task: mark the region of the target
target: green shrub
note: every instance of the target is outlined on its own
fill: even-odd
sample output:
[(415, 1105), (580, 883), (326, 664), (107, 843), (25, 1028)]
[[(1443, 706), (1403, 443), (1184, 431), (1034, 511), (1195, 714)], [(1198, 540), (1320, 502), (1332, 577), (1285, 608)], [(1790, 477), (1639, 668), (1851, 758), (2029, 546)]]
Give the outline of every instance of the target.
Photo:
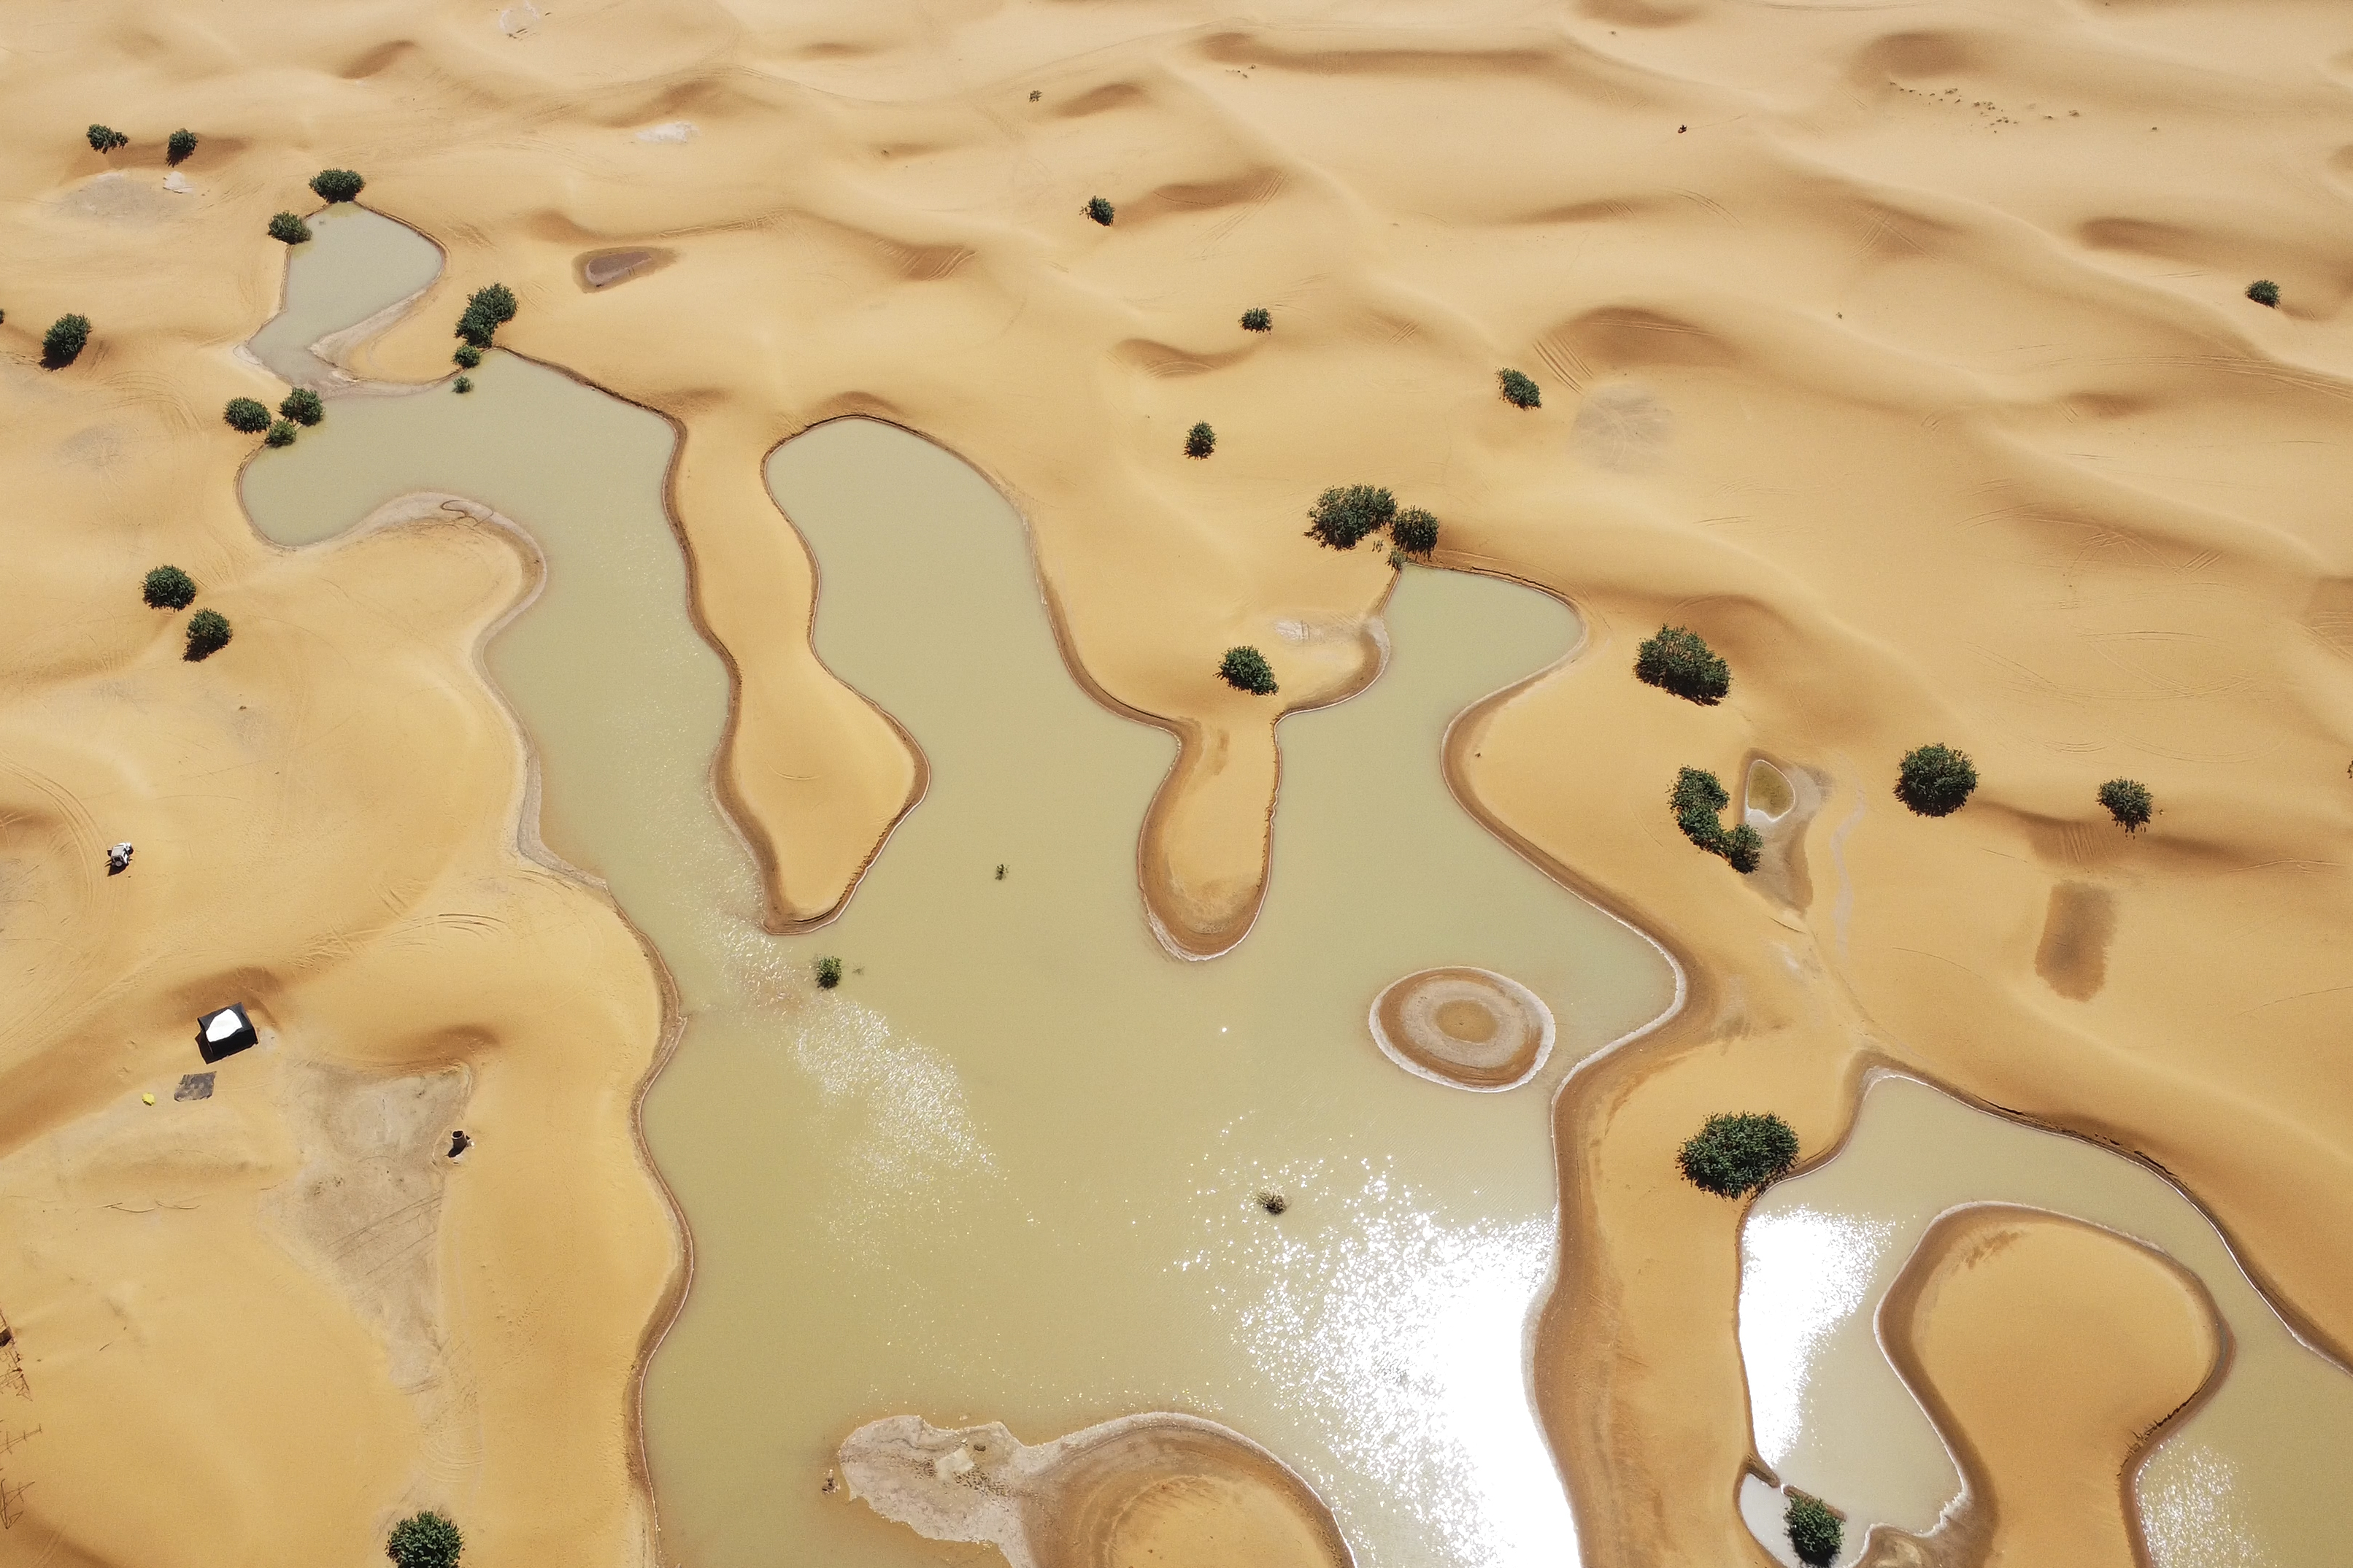
[(493, 282), (471, 295), (457, 323), (456, 334), (470, 345), (482, 351), (491, 347), (496, 329), (513, 319), (519, 307), (513, 292), (502, 284)]
[(822, 956), (818, 959), (815, 967), (815, 975), (818, 985), (821, 988), (829, 990), (838, 986), (842, 977), (842, 966), (840, 959), (834, 956)]
[(269, 411), (263, 404), (252, 398), (237, 397), (228, 401), (224, 409), (225, 421), (233, 428), (245, 434), (259, 434), (268, 429), (271, 423)]
[(198, 137), (191, 131), (184, 128), (171, 132), (166, 143), (167, 160), (171, 164), (176, 165), (193, 155), (198, 144)]
[(1506, 368), (1497, 373), (1501, 392), (1504, 399), (1519, 408), (1530, 410), (1541, 405), (1541, 390), (1533, 380), (1518, 371)]
[(1388, 526), (1398, 513), (1395, 500), (1387, 489), (1360, 485), (1325, 489), (1311, 510), (1308, 536), (1335, 550), (1352, 550), (1362, 539)]
[(1266, 332), (1271, 330), (1271, 314), (1266, 308), (1252, 308), (1246, 310), (1240, 318), (1240, 325), (1244, 330), (1255, 332)]
[(1941, 817), (1958, 810), (1972, 795), (1978, 780), (1973, 763), (1966, 754), (1937, 742), (1916, 748), (1902, 758), (1895, 795), (1912, 811), (1924, 816)]
[(284, 447), (293, 444), (299, 433), (296, 426), (290, 420), (281, 419), (270, 425), (264, 437), (265, 445), (273, 447)]
[(2153, 814), (2153, 797), (2147, 786), (2134, 780), (2118, 778), (2100, 785), (2097, 795), (2098, 803), (2109, 811), (2114, 820), (2129, 833), (2148, 823)]
[(1390, 524), (1389, 532), (1395, 550), (1411, 557), (1426, 557), (1434, 550), (1439, 537), (1439, 521), (1427, 510), (1416, 508), (1400, 510)]
[(1184, 454), (1190, 458), (1206, 458), (1214, 452), (1216, 442), (1215, 432), (1207, 422), (1197, 422), (1187, 432), (1184, 445)]
[(201, 661), (227, 645), (233, 636), (230, 623), (216, 611), (204, 608), (191, 616), (185, 629), (186, 647), (184, 657), (187, 661)]
[(1777, 1115), (1743, 1113), (1711, 1116), (1699, 1132), (1682, 1145), (1678, 1158), (1683, 1176), (1706, 1192), (1727, 1197), (1742, 1197), (1785, 1175), (1796, 1162), (1799, 1146), (1794, 1131)]
[(457, 1568), (463, 1548), (463, 1538), (458, 1527), (443, 1514), (428, 1510), (416, 1514), (396, 1525), (388, 1536), (385, 1552), (397, 1568)]
[(290, 246), (307, 242), (312, 237), (311, 231), (303, 218), (290, 211), (280, 211), (269, 221), (268, 231), (269, 237)]
[(87, 318), (75, 312), (59, 317), (47, 330), (43, 340), (43, 364), (49, 369), (62, 368), (74, 363), (87, 344), (92, 326)]
[(474, 385), (470, 377), (461, 374), (455, 379), (452, 384), (452, 391), (460, 395), (470, 394)]
[(179, 567), (166, 564), (152, 570), (145, 575), (142, 585), (142, 595), (148, 606), (175, 610), (184, 609), (193, 601), (197, 590), (194, 580)]
[(470, 343), (462, 343), (453, 353), (453, 360), (460, 368), (469, 370), (478, 367), (482, 362), (483, 356), (481, 351)]
[(323, 418), (324, 409), (322, 401), (317, 393), (306, 388), (295, 388), (281, 402), (279, 411), (283, 417), (306, 427), (317, 426)]
[(2281, 293), (2279, 286), (2270, 279), (2263, 279), (2251, 284), (2246, 290), (2246, 297), (2258, 304), (2276, 309), (2280, 303)]
[(1725, 659), (1715, 654), (1700, 635), (1683, 626), (1662, 626), (1657, 634), (1640, 644), (1634, 672), (1641, 681), (1703, 705), (1714, 705), (1729, 692), (1729, 671)]
[(1810, 1494), (1790, 1490), (1784, 1521), (1792, 1550), (1800, 1561), (1816, 1568), (1829, 1568), (1839, 1553), (1843, 1540), (1843, 1521), (1825, 1504)]
[(353, 171), (326, 168), (312, 177), (309, 185), (320, 198), (331, 204), (353, 202), (361, 193), (365, 184), (364, 178)]
[(1745, 875), (1755, 871), (1761, 857), (1762, 838), (1755, 830), (1744, 824), (1726, 831), (1718, 815), (1729, 803), (1729, 795), (1713, 773), (1683, 766), (1671, 790), (1670, 804), (1681, 830), (1694, 845), (1725, 858), (1735, 869)]
[(1256, 647), (1242, 646), (1230, 648), (1222, 657), (1219, 669), (1219, 676), (1229, 686), (1253, 695), (1262, 696), (1276, 694), (1278, 688), (1271, 667)]
[(89, 126), (86, 133), (89, 143), (92, 150), (102, 155), (128, 145), (129, 140), (127, 136), (106, 126), (94, 123)]
[(1109, 200), (1100, 195), (1090, 198), (1084, 208), (1085, 215), (1100, 225), (1107, 226), (1113, 225), (1116, 210)]

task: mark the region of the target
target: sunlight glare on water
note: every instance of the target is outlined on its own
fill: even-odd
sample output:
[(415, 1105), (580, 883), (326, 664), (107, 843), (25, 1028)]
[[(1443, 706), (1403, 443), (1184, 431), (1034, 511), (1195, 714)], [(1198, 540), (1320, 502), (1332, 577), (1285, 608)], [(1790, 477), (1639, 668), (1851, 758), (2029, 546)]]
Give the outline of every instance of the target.
[(2151, 1557), (2158, 1568), (2268, 1568), (2274, 1559), (2261, 1548), (2240, 1500), (2236, 1466), (2226, 1457), (2200, 1445), (2176, 1455), (2162, 1449), (2143, 1470), (2138, 1488), (2144, 1531)]
[(1797, 1208), (1753, 1215), (1744, 1228), (1738, 1336), (1750, 1385), (1758, 1452), (1767, 1464), (1779, 1466), (1792, 1451), (1804, 1422), (1812, 1360), (1831, 1330), (1862, 1307), (1880, 1257), (1894, 1237), (1893, 1224)]

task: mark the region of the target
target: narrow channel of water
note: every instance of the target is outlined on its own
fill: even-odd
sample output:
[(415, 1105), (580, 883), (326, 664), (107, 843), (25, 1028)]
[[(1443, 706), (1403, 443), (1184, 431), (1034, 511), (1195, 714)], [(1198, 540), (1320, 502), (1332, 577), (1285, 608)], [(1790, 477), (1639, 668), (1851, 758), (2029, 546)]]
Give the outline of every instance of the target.
[[(1366, 697), (1288, 723), (1273, 889), (1259, 929), (1235, 955), (1206, 966), (1168, 960), (1145, 931), (1134, 882), (1134, 836), (1172, 742), (1095, 707), (1059, 663), (1017, 514), (964, 464), (904, 433), (860, 421), (822, 426), (776, 454), (770, 483), (823, 563), (818, 642), (831, 665), (908, 724), (932, 760), (932, 793), (894, 837), (841, 921), (808, 938), (762, 932), (753, 866), (714, 806), (708, 778), (726, 706), (724, 668), (687, 619), (684, 571), (659, 502), (670, 432), (652, 416), (501, 353), (475, 373), (476, 393), (332, 399), (326, 424), (248, 468), (244, 495), (258, 527), (288, 543), (332, 536), (402, 492), (446, 489), (495, 508), (527, 528), (548, 559), (547, 590), (487, 656), (542, 761), (543, 836), (558, 853), (603, 877), (678, 976), (690, 1027), (647, 1106), (648, 1136), (697, 1234), (699, 1272), (683, 1317), (650, 1370), (646, 1412), (668, 1563), (917, 1563), (934, 1549), (821, 1489), (835, 1443), (864, 1419), (906, 1410), (947, 1426), (999, 1417), (1034, 1441), (1139, 1408), (1187, 1408), (1233, 1425), (1285, 1457), (1319, 1488), (1367, 1565), (1569, 1561), (1574, 1530), (1526, 1398), (1524, 1323), (1549, 1265), (1553, 1206), (1547, 1089), (1582, 1055), (1653, 1017), (1672, 998), (1672, 972), (1651, 945), (1538, 876), (1472, 823), (1445, 793), (1437, 750), (1446, 721), (1473, 700), (1559, 656), (1576, 624), (1542, 595), (1496, 580), (1409, 572), (1388, 615), (1396, 660)], [(1560, 1018), (1560, 1047), (1537, 1083), (1507, 1095), (1471, 1096), (1409, 1077), (1377, 1053), (1363, 1022), (1371, 995), (1401, 973), (1440, 963), (1492, 967), (1531, 985)], [(387, 304), (320, 247), (296, 255), (296, 297), (341, 289), (345, 322)], [(841, 990), (820, 994), (808, 977), (820, 952), (849, 966)]]
[[(2001, 1201), (2075, 1215), (2149, 1243), (2198, 1274), (2211, 1293), (2235, 1340), (2235, 1355), (2215, 1396), (2157, 1448), (2139, 1478), (2139, 1501), (2158, 1568), (2294, 1568), (2334, 1559), (2353, 1531), (2353, 1380), (2296, 1341), (2240, 1270), (2220, 1236), (2195, 1206), (2152, 1172), (2090, 1144), (1984, 1114), (1916, 1081), (1889, 1075), (1872, 1083), (1848, 1147), (1819, 1170), (1773, 1187), (1756, 1203), (1744, 1228), (1740, 1332), (1760, 1454), (1788, 1481), (1849, 1511), (1848, 1560), (1872, 1521), (1925, 1532), (1961, 1486), (1951, 1458), (1876, 1342), (1876, 1306), (1935, 1216), (1964, 1202)], [(1761, 1541), (1793, 1565), (1774, 1494), (1752, 1483), (1744, 1507)]]

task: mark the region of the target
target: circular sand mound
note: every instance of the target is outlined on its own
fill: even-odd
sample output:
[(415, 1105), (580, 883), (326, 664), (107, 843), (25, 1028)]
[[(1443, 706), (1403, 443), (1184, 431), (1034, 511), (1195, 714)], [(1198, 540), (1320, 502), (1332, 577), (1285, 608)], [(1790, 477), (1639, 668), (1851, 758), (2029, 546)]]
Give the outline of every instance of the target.
[(1368, 1018), (1373, 1037), (1383, 1052), (1409, 1071), (1451, 1086), (1477, 1090), (1500, 1090), (1518, 1086), (1541, 1068), (1554, 1044), (1556, 1026), (1549, 1009), (1530, 989), (1505, 976), (1476, 968), (1452, 967), (1422, 971), (1393, 983), (1377, 997)]

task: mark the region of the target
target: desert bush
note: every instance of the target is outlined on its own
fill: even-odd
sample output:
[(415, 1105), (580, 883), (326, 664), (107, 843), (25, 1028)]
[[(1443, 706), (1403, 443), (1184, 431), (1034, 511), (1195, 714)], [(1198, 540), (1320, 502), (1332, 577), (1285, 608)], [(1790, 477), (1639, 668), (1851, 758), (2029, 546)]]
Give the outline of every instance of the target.
[(1843, 1521), (1824, 1503), (1809, 1494), (1793, 1490), (1789, 1494), (1784, 1521), (1792, 1550), (1800, 1561), (1816, 1568), (1828, 1568), (1836, 1559), (1843, 1540)]
[(821, 988), (829, 990), (839, 986), (842, 974), (842, 962), (836, 956), (820, 956), (816, 962), (815, 975), (818, 985)]
[(473, 388), (474, 384), (470, 377), (461, 374), (455, 379), (452, 384), (452, 391), (459, 395), (468, 395)]
[(1400, 510), (1389, 526), (1390, 538), (1396, 550), (1409, 556), (1422, 557), (1429, 555), (1438, 542), (1440, 524), (1435, 516), (1420, 508)]
[(1695, 846), (1721, 857), (1743, 875), (1755, 871), (1761, 857), (1762, 838), (1755, 830), (1744, 824), (1728, 830), (1722, 826), (1720, 815), (1731, 797), (1713, 773), (1683, 766), (1670, 794), (1670, 804), (1681, 832)]
[(2275, 282), (2268, 279), (2262, 279), (2251, 284), (2245, 291), (2247, 299), (2263, 306), (2277, 309), (2282, 295), (2279, 287)]
[(1501, 392), (1505, 400), (1523, 409), (1532, 409), (1541, 406), (1541, 394), (1538, 384), (1521, 372), (1506, 368), (1497, 373)]
[(94, 123), (89, 126), (86, 133), (88, 142), (92, 150), (101, 154), (106, 154), (128, 145), (128, 136), (103, 125)]
[(1662, 626), (1657, 634), (1640, 644), (1634, 672), (1641, 681), (1703, 705), (1714, 705), (1728, 693), (1729, 673), (1725, 660), (1715, 654), (1701, 636), (1684, 626)]
[(2148, 823), (2153, 814), (2153, 797), (2147, 786), (2134, 780), (2119, 778), (2105, 783), (2097, 792), (2097, 802), (2109, 811), (2115, 821), (2131, 833)]
[(1328, 548), (1349, 551), (1366, 537), (1388, 526), (1398, 513), (1395, 500), (1388, 489), (1358, 485), (1325, 489), (1311, 510), (1308, 535)]
[(272, 422), (267, 406), (253, 398), (238, 397), (228, 401), (224, 409), (225, 421), (233, 428), (245, 434), (259, 434), (268, 429)]
[(1271, 314), (1266, 308), (1252, 308), (1246, 310), (1240, 318), (1240, 325), (1244, 330), (1255, 332), (1263, 332), (1271, 331)]
[(1276, 694), (1278, 689), (1271, 668), (1261, 654), (1253, 647), (1242, 646), (1230, 648), (1222, 657), (1219, 669), (1220, 678), (1235, 689), (1258, 696)]
[(1214, 452), (1216, 442), (1215, 432), (1207, 422), (1197, 422), (1187, 432), (1184, 445), (1184, 454), (1190, 458), (1205, 458)]
[(314, 175), (309, 185), (318, 196), (331, 204), (347, 203), (354, 200), (364, 187), (364, 178), (352, 170), (326, 169)]
[(517, 300), (512, 290), (502, 284), (493, 282), (471, 295), (457, 323), (456, 335), (479, 351), (491, 348), (496, 329), (513, 319), (517, 312)]
[(153, 569), (145, 575), (142, 584), (142, 596), (148, 606), (175, 610), (186, 608), (196, 595), (196, 584), (185, 572), (176, 566), (166, 564)]
[(1968, 756), (1938, 742), (1914, 749), (1902, 759), (1895, 795), (1913, 813), (1938, 818), (1960, 809), (1976, 788), (1978, 776)]
[(314, 426), (322, 421), (324, 412), (323, 402), (317, 393), (306, 388), (295, 388), (282, 400), (279, 411), (282, 416), (302, 426)]
[(185, 630), (186, 647), (184, 658), (189, 661), (201, 661), (227, 645), (233, 636), (230, 623), (216, 610), (204, 609), (191, 616)]
[(481, 351), (470, 343), (462, 343), (453, 353), (453, 360), (460, 368), (469, 370), (478, 367), (482, 362), (483, 356)]
[(298, 428), (290, 420), (280, 419), (269, 426), (264, 437), (265, 445), (271, 447), (284, 447), (293, 444), (299, 434)]
[(191, 157), (198, 145), (198, 137), (191, 131), (184, 128), (171, 132), (166, 144), (167, 161), (174, 166)]
[(60, 316), (47, 330), (43, 340), (43, 364), (49, 369), (62, 368), (72, 363), (87, 345), (92, 326), (87, 318), (75, 312)]
[(1107, 226), (1112, 225), (1114, 219), (1115, 212), (1113, 203), (1099, 195), (1090, 198), (1084, 208), (1085, 215), (1100, 225)]
[(290, 211), (280, 211), (269, 221), (268, 231), (269, 237), (290, 246), (307, 242), (312, 237), (311, 231), (303, 218)]
[(386, 1540), (385, 1553), (398, 1568), (457, 1568), (463, 1548), (463, 1537), (458, 1527), (443, 1514), (428, 1510), (413, 1515), (396, 1525)]
[(1796, 1162), (1799, 1145), (1794, 1131), (1776, 1114), (1739, 1113), (1711, 1116), (1699, 1132), (1682, 1145), (1677, 1158), (1684, 1177), (1705, 1191), (1726, 1197), (1740, 1197), (1761, 1188), (1787, 1173)]

